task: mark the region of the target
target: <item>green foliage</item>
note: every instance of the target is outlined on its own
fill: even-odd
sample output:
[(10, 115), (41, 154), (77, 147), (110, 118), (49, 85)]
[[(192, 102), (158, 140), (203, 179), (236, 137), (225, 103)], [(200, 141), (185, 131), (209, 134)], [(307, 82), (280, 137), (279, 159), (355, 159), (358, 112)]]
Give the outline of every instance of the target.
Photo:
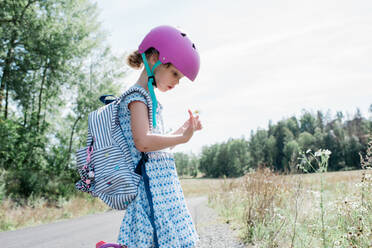
[(268, 131), (259, 129), (255, 133), (251, 131), (251, 136), (249, 142), (249, 149), (250, 153), (249, 162), (249, 167), (256, 168), (260, 165), (264, 165), (285, 173), (298, 172), (294, 162), (297, 161), (299, 151), (311, 149), (316, 150), (320, 148), (327, 149), (332, 152), (332, 156), (330, 157), (328, 171), (356, 169), (361, 169), (358, 153), (365, 151), (367, 144), (367, 138), (372, 121), (365, 118), (361, 115), (360, 110), (357, 109), (355, 116), (350, 120), (344, 120), (344, 114), (339, 111), (334, 120), (330, 119), (328, 114), (325, 116), (321, 111), (317, 111), (316, 116), (305, 110), (297, 122), (297, 117), (293, 117), (280, 121), (274, 126), (270, 121)]
[(177, 169), (177, 174), (180, 176), (190, 176), (195, 177), (197, 176), (199, 163), (198, 158), (193, 154), (187, 154), (180, 152), (176, 152), (178, 153), (174, 153), (175, 162)]
[(291, 172), (296, 170), (296, 163), (295, 158), (296, 160), (296, 154), (298, 154), (300, 150), (301, 149), (299, 144), (294, 140), (292, 140), (285, 144), (283, 152), (284, 154), (284, 158), (282, 162), (284, 164), (289, 166), (287, 167), (285, 167), (285, 172)]
[(0, 1), (0, 26), (0, 173), (0, 197), (7, 196), (21, 203), (28, 197), (42, 197), (56, 203), (61, 197), (67, 198), (75, 192), (74, 185), (78, 178), (74, 165), (74, 151), (85, 142), (87, 128), (87, 114), (102, 105), (97, 98), (103, 94), (118, 94), (120, 90), (117, 81), (125, 75), (124, 59), (120, 56), (113, 56), (109, 48), (104, 45), (104, 35), (101, 31), (97, 17), (97, 7), (88, 0), (21, 0), (19, 1)]
[(216, 144), (209, 147), (203, 147), (201, 155), (199, 161), (199, 170), (204, 173), (206, 177), (235, 177), (244, 175), (244, 173), (248, 171), (248, 166), (247, 168), (249, 158), (248, 154), (248, 143), (243, 139), (229, 139), (228, 142), (220, 144)]
[[(372, 121), (361, 116), (360, 111), (357, 111), (353, 119), (343, 121), (344, 117), (343, 113), (339, 111), (333, 121), (330, 117), (329, 114), (325, 115), (318, 110), (316, 116), (305, 110), (299, 120), (295, 116), (280, 121), (274, 125), (271, 121), (267, 130), (259, 129), (255, 132), (251, 131), (251, 136), (249, 140), (240, 140), (240, 144), (241, 150), (236, 153), (231, 153), (228, 143), (216, 144), (207, 147), (203, 147), (200, 162), (199, 170), (209, 177), (234, 176), (242, 175), (250, 169), (256, 169), (261, 166), (269, 167), (274, 170), (286, 173), (297, 173), (298, 171), (296, 164), (298, 157), (299, 151), (311, 149), (316, 150), (320, 148), (329, 150), (333, 153), (329, 160), (328, 169), (330, 171), (356, 169), (360, 169), (360, 163), (358, 153), (365, 151)], [(237, 154), (242, 154), (237, 160)]]
[(5, 197), (5, 170), (0, 168), (0, 205)]
[(251, 131), (251, 136), (249, 140), (240, 139), (235, 141), (231, 139), (227, 142), (203, 147), (199, 160), (199, 170), (208, 177), (233, 177), (240, 176), (252, 169), (256, 169), (261, 166), (268, 167), (276, 171), (287, 173), (295, 173), (299, 172), (296, 163), (299, 157), (299, 151), (311, 149), (311, 150), (326, 149), (331, 151), (333, 155), (329, 158), (328, 171), (357, 169), (361, 168), (358, 153), (366, 150), (368, 133), (372, 124), (372, 121), (362, 117), (358, 109), (352, 120), (344, 120), (343, 113), (339, 111), (333, 121), (328, 114), (324, 115), (321, 111), (317, 111), (316, 116), (305, 110), (302, 116), (298, 119), (294, 116), (284, 120), (279, 121), (277, 124), (269, 123), (268, 130), (259, 129), (255, 132)]
[(315, 131), (316, 123), (316, 119), (311, 113), (307, 112), (306, 112), (301, 116), (300, 121), (300, 128), (301, 132), (307, 132), (313, 135)]

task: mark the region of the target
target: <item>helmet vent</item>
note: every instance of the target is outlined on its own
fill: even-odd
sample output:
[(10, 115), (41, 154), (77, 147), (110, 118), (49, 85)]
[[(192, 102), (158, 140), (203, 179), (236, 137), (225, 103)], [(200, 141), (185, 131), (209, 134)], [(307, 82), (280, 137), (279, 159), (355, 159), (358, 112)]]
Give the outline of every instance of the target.
[(184, 37), (187, 35), (184, 33), (179, 33)]

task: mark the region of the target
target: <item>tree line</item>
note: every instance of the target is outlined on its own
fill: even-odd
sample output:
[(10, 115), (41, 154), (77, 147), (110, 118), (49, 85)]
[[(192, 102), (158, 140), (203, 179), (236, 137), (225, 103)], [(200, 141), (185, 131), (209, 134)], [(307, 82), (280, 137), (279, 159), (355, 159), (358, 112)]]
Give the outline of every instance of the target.
[[(282, 173), (295, 173), (299, 172), (297, 166), (300, 151), (327, 149), (332, 152), (330, 157), (328, 171), (361, 169), (359, 153), (365, 154), (368, 144), (369, 137), (372, 133), (372, 118), (368, 119), (362, 116), (361, 111), (357, 109), (355, 115), (351, 118), (347, 119), (342, 111), (337, 112), (336, 116), (332, 118), (329, 111), (326, 115), (321, 111), (317, 111), (315, 114), (305, 110), (299, 118), (295, 116), (282, 120), (274, 124), (270, 121), (266, 129), (258, 129), (255, 131), (251, 131), (249, 139), (242, 138), (238, 139), (230, 139), (226, 142), (219, 143), (203, 147), (201, 153), (197, 158), (189, 159), (187, 154), (177, 153), (175, 157), (179, 175), (196, 175), (194, 167), (206, 177), (234, 177), (241, 176), (250, 171), (255, 169), (260, 166), (268, 167), (275, 171)], [(372, 103), (368, 111), (372, 114)]]
[(73, 165), (75, 150), (84, 144), (87, 130), (87, 114), (102, 105), (97, 98), (103, 94), (119, 92), (120, 81), (125, 74), (124, 55), (114, 56), (105, 41), (105, 35), (97, 19), (98, 13), (96, 5), (87, 0), (18, 0), (16, 1), (0, 1), (0, 148), (0, 200), (7, 195), (17, 201), (30, 197), (44, 197), (53, 201), (60, 197), (67, 197), (75, 192), (74, 183), (79, 177)]

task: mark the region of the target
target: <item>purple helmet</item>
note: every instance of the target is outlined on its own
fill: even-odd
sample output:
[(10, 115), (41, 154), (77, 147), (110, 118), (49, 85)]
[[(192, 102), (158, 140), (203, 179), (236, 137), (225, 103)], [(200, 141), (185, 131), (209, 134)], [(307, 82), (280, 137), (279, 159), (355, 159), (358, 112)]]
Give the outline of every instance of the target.
[(159, 59), (163, 64), (168, 63), (172, 64), (181, 72), (188, 78), (193, 82), (199, 71), (200, 64), (200, 60), (198, 52), (195, 47), (195, 46), (191, 41), (186, 35), (186, 34), (175, 28), (171, 26), (164, 26), (166, 25), (153, 28), (145, 37), (139, 46), (138, 53), (144, 53), (148, 49), (152, 47), (156, 49), (159, 53)]

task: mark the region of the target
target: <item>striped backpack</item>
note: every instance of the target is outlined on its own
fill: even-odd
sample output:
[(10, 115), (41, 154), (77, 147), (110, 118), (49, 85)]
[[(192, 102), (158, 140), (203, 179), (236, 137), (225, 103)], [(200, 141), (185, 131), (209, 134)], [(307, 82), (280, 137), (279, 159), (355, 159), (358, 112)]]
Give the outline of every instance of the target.
[(152, 105), (151, 98), (143, 88), (136, 87), (132, 87), (119, 97), (112, 100), (106, 100), (107, 95), (101, 96), (100, 99), (106, 105), (90, 113), (88, 117), (88, 129), (87, 146), (76, 151), (77, 170), (81, 178), (75, 185), (76, 189), (90, 194), (94, 197), (98, 197), (110, 207), (119, 210), (125, 210), (130, 203), (135, 199), (140, 179), (144, 171), (143, 168), (147, 160), (147, 155), (142, 152), (142, 157), (138, 164), (134, 166), (130, 153), (129, 147), (125, 138), (119, 122), (118, 114), (120, 103), (128, 95), (136, 91), (143, 95), (146, 99), (149, 112), (150, 127), (152, 127)]

